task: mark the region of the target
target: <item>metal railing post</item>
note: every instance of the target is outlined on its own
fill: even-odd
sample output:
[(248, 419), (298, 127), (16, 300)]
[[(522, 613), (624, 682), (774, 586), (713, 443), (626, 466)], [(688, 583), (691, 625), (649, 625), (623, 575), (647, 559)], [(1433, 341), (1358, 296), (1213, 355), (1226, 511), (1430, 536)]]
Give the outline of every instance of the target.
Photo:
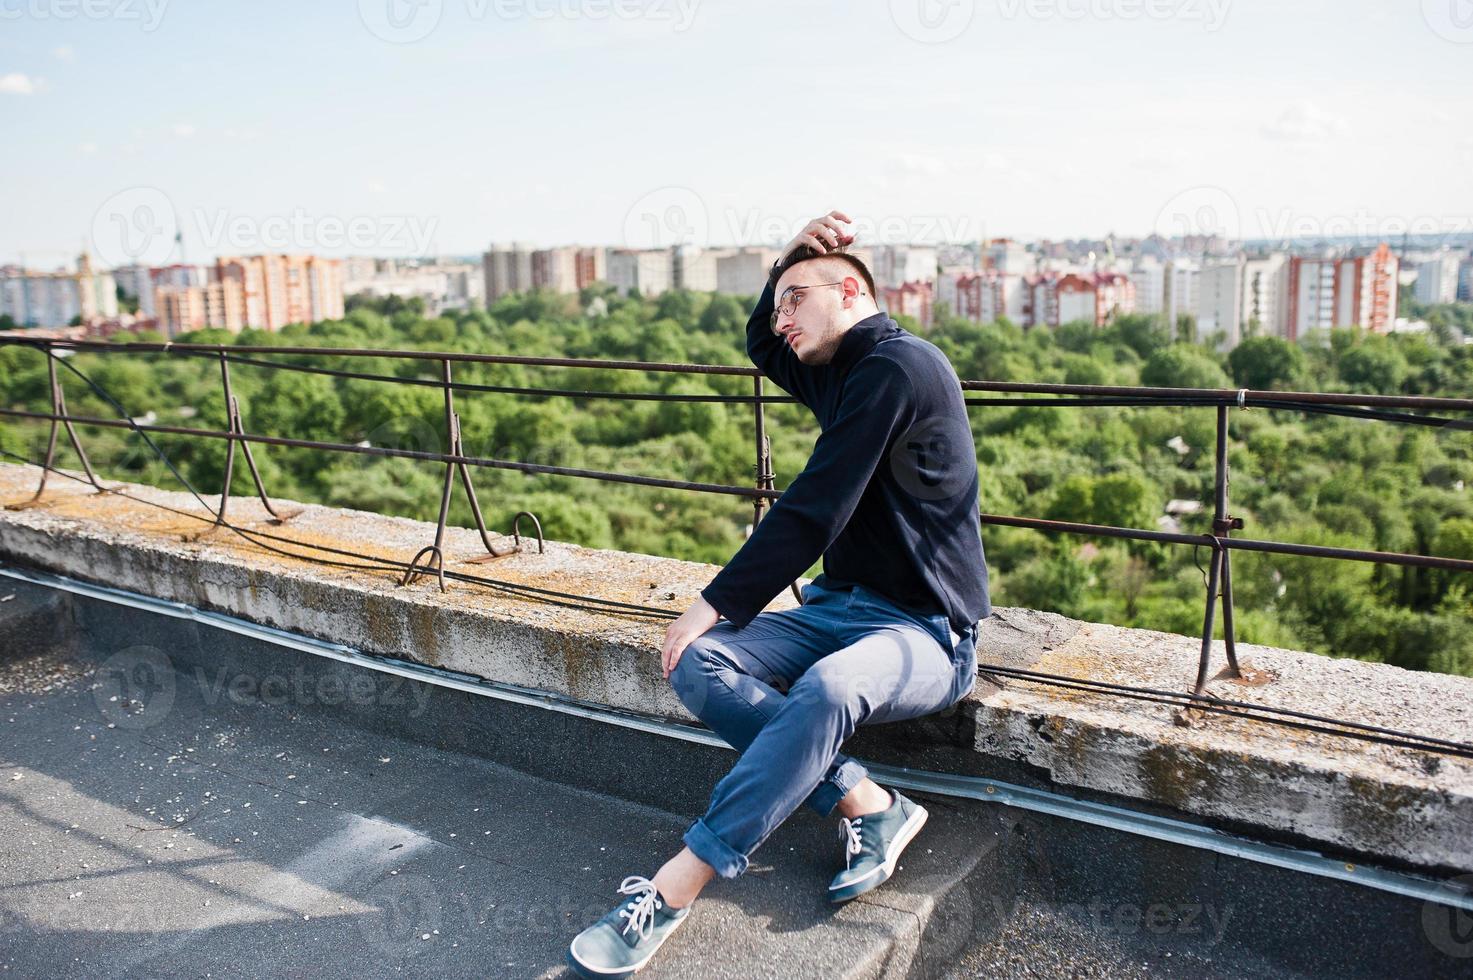
[(46, 351), (51, 406), (53, 418), (50, 427), (47, 450), (37, 490), (29, 500), (7, 508), (14, 510), (24, 509), (35, 505), (41, 500), (47, 481), (55, 462), (55, 456), (60, 426), (65, 426), (69, 440), (77, 454), (89, 482), (102, 494), (109, 490), (101, 484), (90, 466), (90, 462), (67, 412), (64, 391), (60, 383), (56, 367), (56, 354), (47, 346)]
[[(449, 503), (455, 474), (454, 464), (447, 459), (434, 543), (420, 550), (411, 561), (401, 581), (401, 585), (408, 585), (430, 569), (428, 564), (423, 570), (419, 566), (421, 557), (428, 555), (434, 566), (441, 591), (445, 591), (443, 543), (447, 524)], [(451, 368), (448, 360), (441, 360), (442, 371), (446, 426), (447, 455), (452, 454), (455, 428), (455, 422), (451, 386)]]
[[(764, 382), (760, 371), (725, 366), (417, 351), (137, 343), (122, 346), (103, 342), (0, 337), (0, 345), (25, 344), (47, 355), (51, 410), (47, 413), (0, 406), (0, 417), (50, 421), (51, 425), (40, 481), (33, 497), (9, 508), (33, 507), (42, 496), (53, 470), (69, 479), (89, 483), (100, 492), (122, 493), (102, 485), (91, 466), (75, 425), (125, 429), (147, 438), (152, 433), (227, 440), (225, 479), (213, 527), (225, 524), (238, 442), (266, 510), (278, 521), (286, 518), (271, 506), (249, 443), (331, 452), (356, 453), (447, 464), (434, 544), (420, 551), (404, 573), (405, 584), (434, 568), (445, 589), (445, 546), (449, 501), (458, 469), (487, 554), (470, 561), (486, 561), (520, 551), (520, 518), (531, 517), (543, 548), (540, 523), (530, 512), (519, 512), (513, 522), (514, 548), (501, 552), (491, 543), (469, 471), (474, 466), (753, 498), (753, 529), (758, 528), (776, 494), (770, 435), (766, 432)], [(453, 362), (716, 374), (753, 378), (755, 488), (466, 456), (453, 389), (519, 394), (736, 403), (749, 400), (742, 394), (701, 396), (523, 388), (453, 383)], [(1210, 533), (1193, 534), (978, 513), (981, 523), (1112, 539), (1212, 547), (1211, 569), (1205, 572), (1207, 591), (1195, 693), (1200, 695), (1209, 679), (1217, 600), (1222, 599), (1227, 669), (1217, 676), (1250, 685), (1270, 680), (1274, 674), (1239, 664), (1236, 652), (1231, 557), (1232, 550), (1473, 572), (1473, 560), (1230, 537), (1245, 523), (1229, 514), (1228, 409), (1258, 406), (1413, 424), (1473, 428), (1472, 423), (1433, 416), (1392, 413), (1389, 409), (1473, 410), (1473, 399), (1457, 398), (1208, 389), (1143, 388), (963, 381), (963, 391), (1027, 392), (1060, 396), (1048, 402), (1097, 405), (1160, 404), (1217, 407), (1214, 502)], [(444, 396), (448, 452), (435, 453), (245, 433), (239, 402), (231, 387), (229, 360), (249, 365), (376, 381), (441, 386)], [(119, 404), (71, 364), (59, 364), (58, 352), (84, 350), (118, 354), (167, 353), (219, 358), (229, 428), (219, 431), (133, 420)], [(356, 373), (320, 367), (248, 359), (248, 354), (319, 355), (329, 352), (338, 356), (397, 357), (441, 364), (441, 380)], [(75, 372), (120, 413), (118, 418), (69, 415), (58, 367)], [(55, 468), (62, 424), (87, 474), (86, 480)]]
[[(755, 470), (756, 478), (755, 489), (770, 491), (775, 489), (775, 475), (772, 465), (770, 440), (765, 429), (764, 378), (759, 374), (754, 376), (754, 404), (756, 463)], [(754, 532), (764, 516), (764, 512), (768, 505), (767, 497), (758, 496), (753, 499), (754, 513), (753, 528)], [(802, 595), (797, 583), (792, 582), (790, 589), (796, 601), (802, 606)]]
[(1243, 528), (1243, 519), (1230, 517), (1228, 513), (1229, 468), (1227, 459), (1228, 407), (1220, 404), (1216, 410), (1216, 425), (1213, 522), (1210, 541), (1213, 551), (1208, 578), (1201, 653), (1193, 694), (1201, 695), (1208, 680), (1215, 608), (1220, 594), (1222, 599), (1226, 654), (1229, 664), (1227, 676), (1240, 679), (1242, 675), (1236, 656), (1230, 581), (1230, 568), (1226, 547), (1221, 543), (1233, 530)]
[[(237, 439), (227, 439), (227, 448), (220, 502), (215, 522), (216, 527), (224, 524), (230, 494)], [(232, 434), (236, 433), (236, 417), (237, 411), (231, 387), (227, 356), (222, 349), (219, 356), (224, 402), (227, 415), (227, 428)]]
[(540, 553), (545, 551), (545, 543), (540, 522), (531, 512), (522, 511), (515, 516), (513, 526), (514, 545), (506, 551), (498, 551), (490, 540), (468, 468), (466, 464), (459, 416), (454, 407), (451, 360), (441, 360), (447, 438), (446, 467), (434, 543), (420, 550), (409, 563), (400, 585), (408, 585), (430, 569), (429, 563), (421, 569), (420, 558), (428, 555), (434, 566), (441, 591), (446, 591), (444, 567), (445, 563), (444, 544), (448, 521), (448, 508), (457, 471), (465, 489), (481, 540), (488, 554), (467, 560), (480, 564), (521, 552), (520, 519), (524, 516), (531, 518), (535, 527)]

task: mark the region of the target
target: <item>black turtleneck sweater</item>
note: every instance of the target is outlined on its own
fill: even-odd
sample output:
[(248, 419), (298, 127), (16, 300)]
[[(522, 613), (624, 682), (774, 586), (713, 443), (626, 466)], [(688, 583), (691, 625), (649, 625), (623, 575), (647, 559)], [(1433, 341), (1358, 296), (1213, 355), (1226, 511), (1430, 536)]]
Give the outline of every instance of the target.
[(806, 468), (791, 483), (738, 552), (702, 592), (704, 599), (740, 629), (821, 555), (825, 561), (817, 584), (837, 589), (858, 584), (923, 615), (944, 614), (957, 632), (990, 615), (987, 571), (979, 530), (979, 485), (974, 444), (959, 382), (947, 358), (932, 344), (908, 332), (882, 312), (859, 321), (845, 333), (830, 364), (808, 366), (769, 328), (775, 292), (768, 282), (747, 325), (747, 352), (760, 371), (813, 411), (822, 430)]

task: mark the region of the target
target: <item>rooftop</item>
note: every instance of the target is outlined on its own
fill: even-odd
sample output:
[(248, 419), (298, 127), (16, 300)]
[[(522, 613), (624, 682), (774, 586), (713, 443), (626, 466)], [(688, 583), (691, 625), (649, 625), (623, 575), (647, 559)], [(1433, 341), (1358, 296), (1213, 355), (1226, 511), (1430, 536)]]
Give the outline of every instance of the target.
[[(11, 858), (4, 910), (50, 959), (94, 941), (88, 931), (136, 933), (116, 954), (148, 973), (208, 951), (265, 958), (250, 973), (291, 969), (363, 948), (364, 929), (394, 936), (389, 962), (447, 970), (505, 952), (509, 974), (556, 973), (569, 922), (611, 905), (615, 884), (669, 852), (732, 756), (688, 715), (661, 679), (656, 656), (666, 618), (608, 604), (680, 612), (713, 572), (713, 567), (551, 542), (484, 566), (460, 564), (481, 547), (474, 532), (450, 529), (446, 565), (500, 585), (451, 578), (443, 594), (431, 576), (400, 588), (396, 568), (433, 537), (433, 524), (312, 506), (276, 526), (256, 501), (232, 501), (232, 519), (252, 537), (210, 527), (192, 497), (134, 485), (108, 495), (56, 480), (39, 506), (0, 514), (0, 598), (14, 586), (2, 635), (34, 634), (0, 666), (0, 712), (29, 737), (6, 740), (13, 837), (38, 841)], [(689, 956), (737, 934), (757, 936), (762, 957), (813, 955), (811, 975), (861, 923), (879, 926), (851, 975), (1045, 970), (1050, 954), (1025, 932), (1035, 919), (1068, 933), (1085, 920), (1104, 971), (1329, 969), (1265, 924), (1310, 893), (1342, 926), (1303, 912), (1306, 943), (1374, 914), (1394, 959), (1417, 955), (1435, 972), (1456, 965), (1420, 923), (1425, 909), (1473, 902), (1440, 883), (1473, 870), (1473, 761), (1462, 757), (1078, 689), (985, 672), (987, 666), (1180, 691), (1196, 669), (1198, 640), (1003, 608), (983, 626), (979, 686), (959, 707), (924, 720), (861, 730), (848, 747), (894, 784), (925, 794), (934, 814), (909, 886), (876, 890), (871, 901), (833, 913), (810, 898), (836, 854), (832, 826), (797, 816), (756, 855), (762, 872), (710, 890), (709, 942), (690, 941)], [(1473, 731), (1473, 680), (1239, 644), (1257, 686), (1215, 678), (1208, 690), (1219, 697), (1383, 726), (1431, 739)], [(1168, 890), (1166, 905), (1247, 915), (1210, 945), (1098, 925), (1098, 909), (1142, 908)], [(155, 726), (113, 706), (106, 665), (141, 645), (166, 657), (173, 701)], [(370, 677), (383, 696), (328, 704), (317, 681), (273, 702), (262, 679)], [(157, 916), (132, 929), (72, 920), (93, 879), (97, 923), (136, 913), (124, 896), (159, 895)], [(0, 466), (0, 501), (21, 503), (34, 488), (35, 468)], [(487, 931), (463, 910), (495, 907), (527, 926)], [(440, 934), (396, 909), (439, 906)], [(260, 942), (278, 928), (290, 943)]]

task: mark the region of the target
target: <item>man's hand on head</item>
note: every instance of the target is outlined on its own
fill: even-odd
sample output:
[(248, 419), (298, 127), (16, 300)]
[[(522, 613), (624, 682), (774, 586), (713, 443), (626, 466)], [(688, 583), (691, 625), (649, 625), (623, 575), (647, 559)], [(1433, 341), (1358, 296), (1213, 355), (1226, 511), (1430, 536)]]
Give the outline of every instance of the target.
[(809, 222), (799, 234), (783, 248), (780, 259), (784, 259), (796, 249), (802, 246), (808, 246), (822, 253), (833, 251), (851, 244), (856, 237), (843, 226), (854, 222), (847, 214), (838, 210), (834, 210)]
[(679, 618), (668, 627), (662, 650), (663, 677), (668, 680), (689, 643), (709, 630), (719, 620), (719, 613), (702, 597), (698, 596), (695, 603)]

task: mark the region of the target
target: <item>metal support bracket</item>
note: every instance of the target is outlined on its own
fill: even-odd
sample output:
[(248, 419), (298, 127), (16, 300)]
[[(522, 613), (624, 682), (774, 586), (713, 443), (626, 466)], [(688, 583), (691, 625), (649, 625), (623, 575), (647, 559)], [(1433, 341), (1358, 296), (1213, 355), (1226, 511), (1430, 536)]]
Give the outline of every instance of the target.
[[(445, 558), (444, 548), (450, 500), (457, 471), (467, 496), (480, 537), (487, 554), (466, 559), (470, 563), (486, 563), (522, 552), (520, 521), (524, 516), (532, 520), (536, 534), (539, 554), (544, 553), (545, 545), (540, 522), (532, 512), (522, 511), (515, 516), (513, 524), (513, 545), (507, 550), (498, 550), (490, 539), (467, 463), (452, 460), (447, 462), (434, 543), (420, 550), (408, 565), (400, 583), (401, 587), (408, 585), (434, 570), (441, 592), (446, 591), (444, 572)], [(445, 413), (449, 445), (447, 455), (463, 459), (464, 453), (460, 419), (453, 404), (451, 363), (444, 359), (441, 363), (444, 387)], [(421, 566), (421, 558), (428, 555), (430, 560)]]
[(60, 384), (56, 368), (56, 354), (48, 348), (47, 359), (52, 415), (47, 450), (37, 490), (29, 500), (17, 504), (7, 505), (6, 509), (15, 511), (28, 509), (39, 505), (49, 476), (54, 465), (60, 425), (65, 427), (69, 440), (79, 458), (88, 480), (96, 489), (97, 493), (109, 493), (110, 489), (102, 485), (93, 471), (79, 436), (70, 420), (55, 418), (68, 416), (63, 388)]

